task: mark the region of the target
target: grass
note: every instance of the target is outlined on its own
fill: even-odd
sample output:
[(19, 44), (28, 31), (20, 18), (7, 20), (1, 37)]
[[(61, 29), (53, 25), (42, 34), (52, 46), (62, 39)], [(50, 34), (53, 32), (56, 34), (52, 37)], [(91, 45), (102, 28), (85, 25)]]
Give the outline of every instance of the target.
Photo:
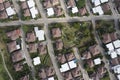
[(97, 31), (98, 31), (100, 35), (102, 35), (106, 33), (111, 33), (115, 31), (114, 25), (114, 21), (113, 20), (109, 21), (106, 21), (102, 20), (100, 21), (96, 21), (96, 25)]
[(43, 66), (52, 66), (51, 60), (49, 54), (43, 54), (45, 55), (40, 55), (41, 63)]
[(8, 74), (7, 73), (5, 69), (4, 68), (2, 61), (2, 58), (0, 54), (0, 80), (9, 80)]

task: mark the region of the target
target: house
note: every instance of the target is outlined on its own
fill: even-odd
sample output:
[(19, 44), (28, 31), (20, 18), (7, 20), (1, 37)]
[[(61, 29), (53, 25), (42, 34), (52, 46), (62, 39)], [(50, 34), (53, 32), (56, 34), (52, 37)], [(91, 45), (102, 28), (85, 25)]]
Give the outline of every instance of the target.
[(29, 75), (26, 75), (22, 77), (21, 76), (20, 80), (29, 80), (29, 78), (30, 80)]
[(100, 1), (101, 0), (92, 0), (92, 4), (93, 2), (95, 6), (97, 6), (101, 4)]
[(90, 47), (89, 48), (90, 53), (91, 52), (93, 56), (95, 56), (99, 54), (100, 54), (99, 46), (98, 45), (94, 45)]
[(91, 53), (88, 51), (87, 51), (83, 53), (82, 56), (83, 58), (88, 59), (92, 58)]
[(21, 63), (17, 63), (13, 65), (16, 72), (17, 71), (21, 71), (23, 68), (23, 64)]
[(33, 31), (28, 33), (27, 32), (26, 39), (27, 42), (32, 42), (36, 41), (36, 37)]
[(71, 70), (72, 69), (73, 69), (77, 67), (77, 62), (76, 64), (75, 60), (71, 60), (73, 61), (69, 61), (68, 64)]
[(23, 14), (26, 18), (27, 17), (31, 16), (29, 9), (25, 9), (24, 11), (23, 9)]
[(13, 53), (12, 52), (11, 58), (12, 56), (12, 61), (15, 62), (16, 62), (20, 61), (24, 59), (23, 55), (23, 51), (19, 50), (20, 51), (17, 51)]
[(35, 6), (35, 4), (34, 0), (27, 0), (28, 7), (31, 8)]
[(39, 71), (39, 77), (43, 80), (45, 80), (47, 77), (46, 73), (44, 68), (41, 68)]
[(0, 11), (4, 10), (5, 9), (3, 3), (0, 3)]
[(72, 74), (74, 78), (79, 77), (81, 74), (80, 69), (78, 67), (72, 70), (71, 71)]
[(61, 54), (58, 54), (57, 58), (58, 62), (62, 63), (62, 64), (66, 62), (66, 60), (65, 55)]
[(7, 14), (5, 10), (4, 10), (0, 12), (0, 19), (4, 19), (8, 18)]
[(67, 61), (71, 61), (71, 60), (75, 59), (75, 55), (72, 53), (68, 53), (64, 56), (66, 56)]
[(52, 8), (47, 8), (47, 14), (49, 17), (54, 15), (55, 13), (53, 8), (51, 7)]
[(33, 19), (37, 17), (38, 13), (38, 9), (37, 11), (36, 7), (31, 7), (33, 8), (30, 8), (31, 15)]
[(44, 7), (47, 8), (53, 7), (52, 6), (51, 0), (45, 0), (43, 4)]
[(101, 78), (103, 78), (107, 71), (105, 67), (104, 66), (100, 66), (97, 71), (98, 72), (98, 76)]
[(33, 58), (33, 63), (35, 66), (41, 64), (40, 57), (37, 57)]
[(51, 0), (52, 5), (54, 6), (59, 4), (59, 0)]
[(36, 44), (38, 43), (31, 43), (29, 44), (28, 45), (28, 50), (30, 53), (34, 53), (37, 52), (38, 45)]
[(79, 12), (77, 11), (79, 11), (77, 7), (72, 7), (72, 13), (74, 14)]
[(110, 11), (110, 7), (108, 3), (106, 3), (102, 5), (101, 6), (103, 10), (104, 13), (105, 11), (105, 13), (109, 11)]
[(56, 45), (56, 49), (59, 50), (63, 49), (63, 43), (61, 39), (57, 39), (59, 40), (56, 40), (55, 45)]
[(47, 49), (45, 48), (47, 48), (45, 44), (39, 43), (38, 46), (38, 48), (40, 55), (46, 54), (47, 53)]
[(55, 80), (53, 76), (51, 77), (49, 77), (48, 80)]
[(27, 2), (26, 1), (22, 1), (24, 2), (21, 2), (21, 9), (23, 9), (23, 10), (28, 8)]
[(21, 37), (22, 33), (21, 35), (21, 30), (19, 29), (17, 29), (6, 33), (7, 37), (11, 39), (12, 40), (16, 40), (16, 39)]
[(45, 69), (46, 75), (49, 77), (55, 75), (55, 71), (53, 67), (48, 67), (46, 68)]
[(38, 27), (34, 27), (35, 34), (39, 41), (41, 41), (45, 40), (45, 38), (44, 34), (45, 34), (44, 30), (39, 30)]
[(68, 7), (67, 8), (75, 7), (76, 5), (75, 1), (73, 0), (67, 0), (67, 5)]
[(107, 34), (102, 35), (103, 41), (102, 39), (103, 43), (106, 43), (104, 44), (111, 42), (111, 38), (109, 33), (105, 33)]
[(94, 58), (94, 64), (97, 65), (101, 64), (101, 59), (100, 58), (96, 58), (95, 60)]
[(103, 15), (104, 13), (101, 6), (97, 6), (97, 7), (92, 8), (94, 14), (96, 14)]
[(114, 58), (113, 60), (112, 58), (110, 62), (112, 66), (118, 65), (119, 63), (118, 58)]
[(52, 31), (53, 38), (56, 38), (61, 37), (61, 33), (62, 35), (60, 28), (53, 28)]
[(15, 10), (13, 9), (15, 8), (9, 7), (5, 9), (7, 10), (6, 11), (8, 16), (12, 16), (16, 14)]
[(87, 60), (87, 63), (90, 68), (94, 67), (94, 64), (92, 59), (88, 59), (90, 60)]
[(57, 6), (55, 7), (54, 8), (54, 9), (56, 16), (60, 16), (64, 14), (63, 10), (62, 10), (61, 6)]
[(70, 70), (68, 63), (65, 63), (61, 65), (60, 72), (63, 72), (61, 73), (66, 72)]
[(110, 33), (111, 40), (114, 41), (118, 39), (117, 36), (118, 35), (114, 32)]
[(11, 7), (11, 5), (10, 1), (5, 1), (4, 4), (5, 8), (7, 8)]
[(63, 75), (63, 76), (65, 80), (73, 80), (73, 78), (71, 72), (66, 72), (61, 74)]
[(87, 12), (87, 11), (85, 7), (84, 7), (80, 9), (79, 8), (79, 12), (81, 15), (82, 16), (88, 13)]
[(3, 3), (4, 1), (5, 0), (0, 0), (0, 3)]
[(8, 50), (10, 53), (19, 49), (20, 49), (20, 45), (17, 45), (16, 41), (11, 41), (13, 42), (7, 43)]

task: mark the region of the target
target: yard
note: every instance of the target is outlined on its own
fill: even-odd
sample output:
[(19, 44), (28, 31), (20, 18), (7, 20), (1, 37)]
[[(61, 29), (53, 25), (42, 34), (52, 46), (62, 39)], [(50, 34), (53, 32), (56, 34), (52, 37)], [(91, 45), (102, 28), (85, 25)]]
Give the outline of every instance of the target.
[(2, 61), (2, 58), (0, 54), (0, 80), (8, 80), (9, 78), (7, 73), (5, 69), (4, 68)]
[(102, 21), (96, 21), (96, 28), (100, 36), (106, 33), (111, 33), (115, 31), (114, 26), (114, 21), (113, 20), (109, 21), (105, 21), (101, 20)]

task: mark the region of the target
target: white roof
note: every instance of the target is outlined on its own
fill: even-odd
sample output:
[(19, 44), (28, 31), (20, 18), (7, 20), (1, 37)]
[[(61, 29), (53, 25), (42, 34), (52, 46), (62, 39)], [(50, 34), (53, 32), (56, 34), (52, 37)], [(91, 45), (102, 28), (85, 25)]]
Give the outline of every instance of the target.
[(27, 1), (25, 0), (19, 0), (22, 1)]
[(110, 55), (112, 59), (117, 57), (117, 55), (116, 51), (113, 51), (113, 53), (112, 51)]
[(110, 52), (111, 51), (114, 50), (114, 47), (112, 43), (108, 43), (107, 45), (106, 43), (106, 46)]
[(54, 80), (54, 77), (49, 77), (48, 80)]
[(95, 6), (97, 6), (101, 4), (100, 1), (101, 0), (94, 0), (93, 2)]
[(118, 55), (120, 55), (120, 48), (119, 48), (116, 50)]
[(111, 68), (114, 70), (114, 73), (118, 73), (119, 75), (120, 71), (120, 65), (117, 65)]
[(36, 36), (37, 37), (39, 41), (45, 40), (44, 34), (44, 30), (38, 30), (37, 26), (36, 28), (35, 26), (34, 29)]
[(70, 69), (76, 68), (77, 66), (77, 65), (73, 59), (72, 61), (70, 61), (68, 62)]
[(19, 49), (20, 49), (20, 45), (16, 45), (16, 48)]
[(41, 57), (35, 57), (37, 58), (33, 58), (33, 64), (36, 65), (40, 64), (41, 63), (40, 58)]
[(108, 0), (100, 0), (102, 4), (103, 3), (108, 2)]
[(14, 9), (12, 7), (8, 7), (7, 9), (6, 7), (6, 11), (8, 16), (12, 16), (12, 15), (16, 14)]
[(38, 15), (38, 10), (34, 7), (33, 6), (30, 10), (32, 17), (32, 18), (36, 18), (37, 13)]
[(70, 70), (68, 63), (64, 63), (66, 64), (62, 64), (60, 70), (60, 72), (65, 72), (69, 70)]
[(101, 64), (101, 59), (99, 58), (95, 59), (94, 60), (95, 65)]
[(78, 8), (77, 7), (73, 7), (72, 10), (72, 12), (73, 14), (78, 12)]
[(53, 16), (54, 15), (54, 11), (53, 8), (48, 8), (47, 11), (47, 15), (49, 16)]
[(102, 6), (98, 6), (93, 8), (92, 7), (93, 13), (98, 13), (99, 15), (103, 15), (104, 13), (101, 7)]
[(29, 9), (30, 8), (35, 6), (35, 2), (32, 0), (28, 0), (27, 2), (28, 4)]
[(116, 48), (120, 48), (120, 40), (115, 40), (117, 41), (113, 41), (113, 43), (115, 47)]
[(120, 74), (118, 75), (117, 76), (118, 80), (120, 80)]

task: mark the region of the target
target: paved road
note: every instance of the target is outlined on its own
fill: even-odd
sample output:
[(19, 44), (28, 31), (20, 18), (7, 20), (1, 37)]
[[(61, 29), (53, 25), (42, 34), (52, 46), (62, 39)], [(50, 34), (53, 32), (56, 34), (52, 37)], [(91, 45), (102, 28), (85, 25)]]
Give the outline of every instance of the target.
[(89, 80), (89, 77), (87, 72), (83, 67), (83, 63), (80, 55), (79, 54), (78, 48), (76, 47), (73, 48), (73, 49), (75, 56), (79, 61), (78, 66), (80, 69), (82, 73), (84, 80)]
[(25, 56), (26, 61), (28, 65), (31, 69), (33, 79), (36, 80), (35, 77), (35, 71), (34, 67), (32, 63), (32, 59), (31, 59), (28, 51), (26, 46), (25, 39), (25, 34), (22, 28), (21, 27), (22, 37), (22, 50), (24, 51), (23, 55)]
[(50, 56), (51, 60), (53, 64), (53, 66), (56, 72), (56, 74), (58, 78), (58, 80), (64, 80), (61, 74), (57, 64), (55, 54), (54, 56), (54, 51), (51, 39), (50, 38), (50, 34), (48, 28), (48, 24), (45, 24), (44, 29), (46, 37), (47, 44), (48, 50), (48, 52)]
[(66, 18), (68, 18), (69, 17), (67, 7), (65, 0), (59, 0), (61, 4), (63, 10)]
[(116, 18), (116, 16), (119, 18), (120, 18), (120, 15), (119, 14), (115, 16), (111, 15), (104, 15), (98, 16), (94, 16), (90, 17), (92, 16), (84, 17), (77, 17), (63, 18), (50, 18), (45, 21), (43, 20), (45, 19), (41, 19), (35, 20), (34, 19), (26, 21), (18, 21), (20, 20), (15, 21), (11, 21), (6, 23), (7, 22), (0, 23), (0, 27), (8, 26), (21, 25), (25, 25), (38, 24), (46, 23), (46, 21), (49, 25), (49, 23), (53, 23), (66, 22), (71, 22), (84, 21), (91, 21), (92, 19), (97, 20), (112, 20)]
[(20, 7), (17, 2), (17, 0), (12, 0), (16, 13), (17, 12), (19, 19), (20, 20), (21, 20), (21, 16)]
[(109, 64), (107, 63), (108, 61), (105, 57), (105, 51), (102, 46), (102, 42), (95, 28), (96, 26), (95, 27), (95, 22), (96, 21), (92, 20), (93, 28), (93, 33), (95, 37), (95, 39), (99, 47), (99, 51), (100, 50), (103, 57), (103, 59), (102, 59), (105, 64), (105, 66), (109, 74), (110, 80), (116, 80), (115, 76), (110, 72)]
[(4, 58), (4, 54), (0, 49), (0, 53), (2, 58), (3, 65), (10, 79), (10, 80), (14, 80), (13, 79), (11, 75), (6, 66), (5, 59)]

